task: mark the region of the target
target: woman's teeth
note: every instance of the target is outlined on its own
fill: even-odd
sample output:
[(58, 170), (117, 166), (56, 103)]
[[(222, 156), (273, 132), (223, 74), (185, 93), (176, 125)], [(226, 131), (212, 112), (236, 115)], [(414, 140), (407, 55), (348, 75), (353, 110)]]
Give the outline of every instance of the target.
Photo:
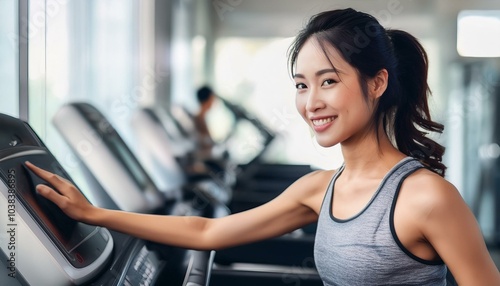
[(312, 120), (312, 122), (314, 126), (318, 126), (326, 124), (331, 122), (336, 118), (334, 117), (329, 117), (331, 118), (327, 118)]

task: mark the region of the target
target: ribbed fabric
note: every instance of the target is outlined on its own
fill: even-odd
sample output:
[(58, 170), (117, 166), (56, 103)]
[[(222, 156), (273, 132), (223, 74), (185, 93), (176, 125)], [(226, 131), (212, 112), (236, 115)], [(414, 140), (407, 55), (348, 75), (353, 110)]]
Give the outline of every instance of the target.
[(394, 166), (383, 179), (378, 189), (370, 201), (360, 213), (346, 220), (335, 219), (331, 212), (335, 182), (344, 169), (343, 165), (333, 178), (328, 188), (320, 211), (314, 249), (316, 266), (325, 286), (342, 285), (420, 285), (446, 285), (446, 275), (447, 269), (442, 261), (429, 261), (421, 259), (411, 254), (399, 241), (395, 233), (393, 220), (395, 203), (401, 184), (405, 178), (418, 169), (423, 168), (422, 164), (413, 158), (407, 157)]

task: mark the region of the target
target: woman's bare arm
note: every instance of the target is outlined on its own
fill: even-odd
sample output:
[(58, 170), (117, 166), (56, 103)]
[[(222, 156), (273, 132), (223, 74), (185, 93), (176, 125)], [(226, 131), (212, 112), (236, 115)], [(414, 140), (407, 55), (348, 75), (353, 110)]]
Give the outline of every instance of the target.
[(422, 231), (425, 237), (432, 245), (449, 268), (454, 276), (459, 285), (500, 285), (500, 274), (488, 251), (476, 219), (454, 186), (436, 175), (431, 175), (436, 177), (432, 178), (428, 178), (426, 186), (433, 193), (431, 197), (427, 202), (425, 219), (422, 222)]
[(165, 244), (194, 249), (219, 249), (282, 235), (316, 220), (318, 214), (306, 203), (313, 194), (325, 191), (331, 172), (314, 172), (303, 177), (294, 183), (275, 199), (261, 206), (247, 211), (216, 219), (190, 216), (185, 217), (175, 216), (142, 214), (98, 208), (89, 203), (76, 187), (63, 178), (37, 167), (27, 162), (27, 166), (43, 179), (51, 184), (57, 191), (47, 186), (41, 185), (37, 186), (37, 191), (43, 196), (52, 201), (57, 205), (69, 216), (76, 220), (94, 225), (98, 225), (147, 240)]

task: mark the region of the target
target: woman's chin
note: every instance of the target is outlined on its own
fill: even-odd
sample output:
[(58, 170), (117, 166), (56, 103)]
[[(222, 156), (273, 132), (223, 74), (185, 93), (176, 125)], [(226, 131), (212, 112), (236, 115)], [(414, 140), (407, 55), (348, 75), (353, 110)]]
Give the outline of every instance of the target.
[(323, 140), (320, 138), (316, 137), (316, 141), (318, 145), (324, 148), (327, 148), (332, 147), (338, 144), (339, 143), (338, 141), (328, 140)]

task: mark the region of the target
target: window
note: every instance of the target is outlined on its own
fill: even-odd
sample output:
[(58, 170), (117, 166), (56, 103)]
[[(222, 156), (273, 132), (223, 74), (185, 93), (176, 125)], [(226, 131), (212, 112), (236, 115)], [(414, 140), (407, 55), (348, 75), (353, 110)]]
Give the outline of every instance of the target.
[(18, 41), (20, 40), (18, 34), (18, 0), (5, 0), (0, 2), (0, 35), (2, 35), (0, 38), (0, 82), (1, 90), (0, 97), (1, 101), (0, 108), (0, 112), (6, 114), (16, 117), (19, 117), (19, 99), (18, 84), (19, 80), (18, 61)]
[(155, 10), (144, 8), (152, 1), (125, 0), (54, 1), (44, 0), (30, 0), (29, 5), (29, 21), (30, 25), (29, 44), (29, 119), (31, 125), (79, 186), (85, 192), (86, 184), (78, 161), (51, 122), (53, 117), (62, 105), (71, 102), (86, 102), (92, 104), (104, 114), (126, 141), (129, 137), (129, 122), (134, 110), (145, 101), (152, 100), (156, 79), (152, 68), (144, 68), (142, 49), (147, 41), (140, 41), (139, 37), (155, 33), (153, 28), (146, 25), (151, 17), (145, 18), (144, 9), (151, 12)]
[(470, 57), (500, 57), (500, 38), (497, 36), (500, 35), (500, 10), (467, 10), (459, 13), (457, 27), (457, 51), (461, 56)]

